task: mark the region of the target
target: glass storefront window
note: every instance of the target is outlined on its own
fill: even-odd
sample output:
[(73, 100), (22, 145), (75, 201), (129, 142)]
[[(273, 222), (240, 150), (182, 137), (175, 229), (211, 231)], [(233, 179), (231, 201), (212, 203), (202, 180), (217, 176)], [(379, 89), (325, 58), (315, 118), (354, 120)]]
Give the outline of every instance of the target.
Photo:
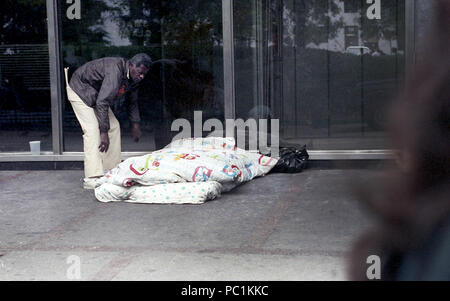
[[(233, 0), (233, 16), (234, 20), (235, 102), (236, 118), (276, 118), (280, 120), (280, 144), (306, 144), (309, 150), (325, 150), (388, 149), (384, 127), (385, 112), (404, 77), (405, 61), (405, 0), (382, 2), (379, 10), (363, 0)], [(73, 10), (73, 3), (61, 2), (59, 6), (63, 63), (64, 67), (70, 67), (69, 76), (81, 65), (94, 59), (109, 56), (129, 58), (140, 52), (148, 53), (155, 62), (140, 91), (139, 100), (143, 133), (140, 143), (134, 143), (130, 134), (130, 125), (125, 110), (116, 111), (122, 129), (122, 151), (149, 151), (165, 146), (177, 132), (170, 131), (171, 121), (183, 117), (192, 123), (194, 111), (202, 111), (203, 121), (209, 118), (224, 120), (222, 9), (222, 1), (142, 0), (85, 0), (77, 12)], [(0, 77), (1, 85), (0, 122), (1, 152), (29, 150), (29, 141), (41, 140), (41, 150), (50, 151), (52, 147), (49, 68), (45, 0), (3, 1), (0, 10), (3, 22), (0, 32)], [(83, 151), (81, 129), (66, 97), (63, 108), (64, 151)]]
[[(118, 111), (116, 115), (121, 125), (122, 135), (122, 151), (151, 151), (165, 146), (177, 132), (170, 132), (171, 121), (182, 117), (192, 122), (195, 110), (202, 110), (204, 119), (209, 118), (223, 119), (223, 56), (221, 0), (198, 0), (194, 1), (174, 0), (83, 0), (79, 19), (71, 18), (67, 13), (71, 4), (62, 4), (59, 13), (62, 25), (62, 45), (64, 66), (69, 68), (69, 76), (81, 65), (94, 59), (110, 56), (129, 58), (138, 53), (145, 53), (151, 56), (154, 63), (139, 92), (139, 105), (141, 117), (141, 127), (143, 134), (138, 144), (132, 141), (129, 123), (125, 110)], [(70, 104), (67, 100), (63, 107), (64, 117), (64, 151), (82, 151), (82, 133)]]
[(52, 151), (51, 115), (50, 111), (51, 105), (50, 94), (48, 38), (46, 19), (46, 0), (25, 1), (11, 0), (2, 0), (0, 8), (0, 72), (0, 152), (13, 152), (30, 151), (29, 141), (41, 141), (41, 151)]
[(238, 118), (248, 118), (252, 116), (278, 118), (280, 122), (280, 144), (306, 145), (311, 150), (364, 150), (389, 148), (384, 130), (385, 112), (395, 94), (404, 75), (405, 56), (405, 0), (382, 1), (379, 8), (360, 0), (254, 0), (250, 1), (234, 0), (234, 25), (236, 61), (236, 114)]

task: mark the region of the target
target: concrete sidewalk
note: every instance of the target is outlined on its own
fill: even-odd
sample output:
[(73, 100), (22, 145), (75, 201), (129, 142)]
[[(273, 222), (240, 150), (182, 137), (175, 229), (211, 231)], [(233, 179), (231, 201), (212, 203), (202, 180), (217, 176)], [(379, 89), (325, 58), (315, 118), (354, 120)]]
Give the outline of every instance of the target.
[(93, 192), (81, 189), (82, 170), (70, 171), (0, 171), (0, 280), (69, 280), (68, 276), (79, 258), (81, 280), (337, 280), (346, 280), (344, 256), (354, 238), (371, 223), (359, 210), (349, 190), (353, 178), (369, 183), (378, 173), (370, 170), (307, 170), (299, 174), (270, 174), (247, 183), (213, 201), (200, 205), (159, 205), (120, 203), (101, 203), (95, 200)]

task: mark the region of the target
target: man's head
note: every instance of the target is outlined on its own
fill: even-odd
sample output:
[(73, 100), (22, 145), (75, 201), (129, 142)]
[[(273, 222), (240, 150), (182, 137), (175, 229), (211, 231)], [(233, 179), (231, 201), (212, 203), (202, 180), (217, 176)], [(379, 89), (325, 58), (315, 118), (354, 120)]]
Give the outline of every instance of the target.
[(129, 60), (130, 64), (129, 70), (131, 79), (136, 83), (140, 82), (145, 76), (150, 68), (152, 63), (151, 59), (148, 55), (143, 53), (139, 53)]

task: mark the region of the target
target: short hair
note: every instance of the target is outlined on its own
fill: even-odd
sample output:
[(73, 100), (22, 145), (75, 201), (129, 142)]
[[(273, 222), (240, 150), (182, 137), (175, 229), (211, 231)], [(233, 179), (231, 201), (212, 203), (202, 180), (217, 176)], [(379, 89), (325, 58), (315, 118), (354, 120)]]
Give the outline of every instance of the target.
[(136, 67), (140, 67), (138, 66), (143, 65), (147, 68), (150, 69), (152, 62), (151, 57), (144, 53), (139, 53), (132, 57), (129, 61), (132, 64)]

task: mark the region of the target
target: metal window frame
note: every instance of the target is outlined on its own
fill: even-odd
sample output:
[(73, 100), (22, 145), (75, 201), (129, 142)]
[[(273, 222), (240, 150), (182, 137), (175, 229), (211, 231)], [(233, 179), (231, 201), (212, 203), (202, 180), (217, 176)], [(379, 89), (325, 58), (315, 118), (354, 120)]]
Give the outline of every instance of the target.
[[(307, 150), (311, 160), (389, 160), (394, 158), (394, 152), (391, 150), (329, 150), (325, 151), (317, 150)], [(20, 152), (16, 153), (0, 153), (0, 162), (63, 162), (84, 161), (84, 154), (81, 152), (63, 152), (63, 154), (58, 155), (51, 152), (42, 152), (41, 155), (32, 155), (28, 152)], [(121, 152), (121, 159), (124, 160), (130, 157), (146, 155), (148, 152)]]
[[(63, 114), (62, 109), (65, 95), (63, 91), (64, 84), (61, 45), (61, 30), (58, 16), (59, 4), (57, 0), (46, 0), (47, 10), (49, 55), (50, 61), (51, 99), (52, 129), (52, 152), (44, 152), (39, 157), (26, 152), (0, 153), (0, 162), (23, 161), (83, 161), (83, 152), (64, 152), (63, 145)], [(235, 119), (236, 115), (235, 108), (235, 90), (233, 20), (233, 0), (222, 0), (223, 40), (224, 83), (224, 110), (226, 119)], [(392, 150), (348, 150), (344, 151), (330, 150), (309, 151), (311, 160), (347, 160), (388, 159), (392, 158)], [(416, 0), (405, 0), (405, 34), (406, 78), (410, 77), (412, 69), (415, 63), (416, 7)], [(122, 158), (144, 154), (146, 152), (122, 152)]]
[(416, 4), (416, 0), (405, 0), (405, 78), (407, 82), (410, 79), (413, 71), (413, 68), (416, 63)]
[(58, 155), (63, 154), (63, 118), (62, 105), (64, 100), (62, 71), (63, 67), (61, 47), (61, 29), (59, 25), (58, 14), (59, 5), (57, 0), (46, 0), (47, 16), (49, 58), (50, 76), (51, 107), (52, 133), (52, 144), (53, 154)]
[(235, 78), (234, 53), (233, 10), (233, 0), (222, 0), (222, 21), (223, 47), (224, 85), (224, 115), (225, 119), (236, 119), (235, 104)]

